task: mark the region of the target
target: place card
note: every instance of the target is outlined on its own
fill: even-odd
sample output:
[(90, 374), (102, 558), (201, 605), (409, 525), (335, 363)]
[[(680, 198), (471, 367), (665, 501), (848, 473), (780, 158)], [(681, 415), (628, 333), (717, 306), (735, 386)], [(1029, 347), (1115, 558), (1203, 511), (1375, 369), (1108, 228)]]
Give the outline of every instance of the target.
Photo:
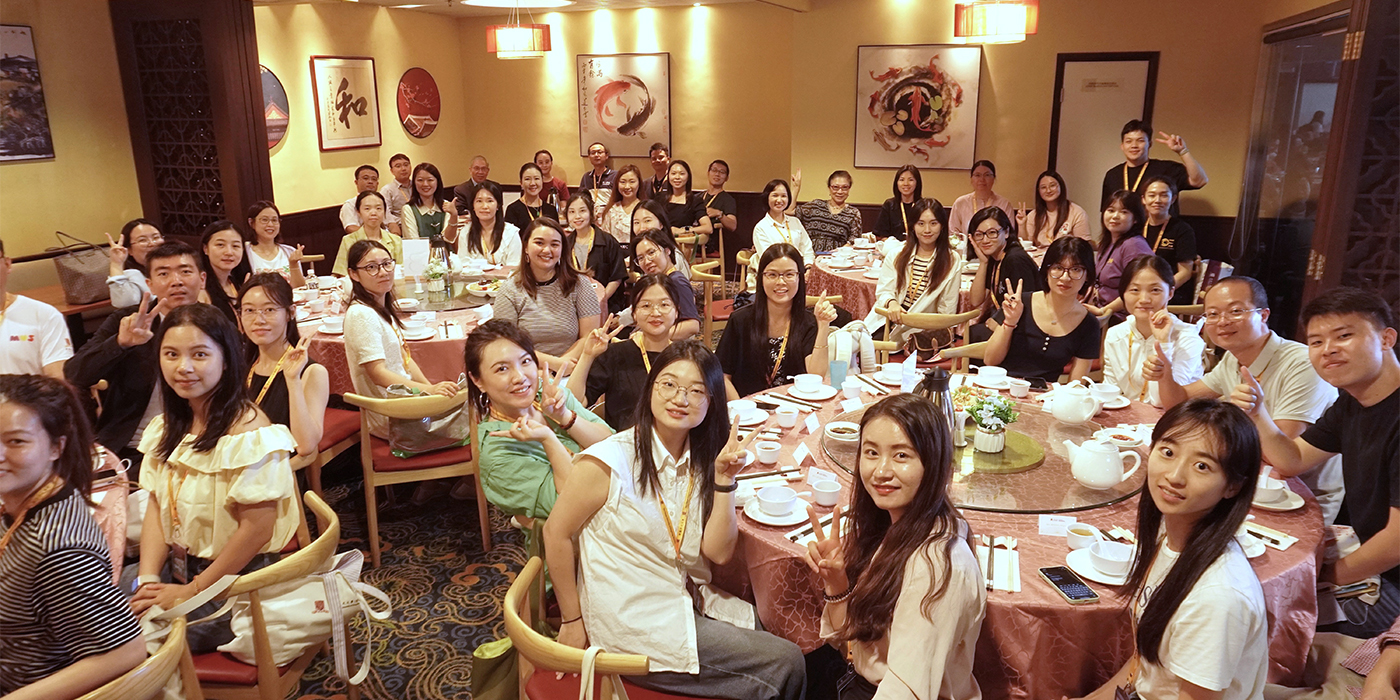
[(821, 425), (817, 415), (811, 414), (805, 419), (804, 424), (808, 434), (816, 434), (821, 431)]
[(427, 265), (429, 254), (429, 239), (407, 239), (402, 241), (403, 271), (404, 276), (418, 276), (423, 274)]
[(844, 412), (850, 412), (860, 410), (864, 405), (859, 398), (851, 398), (853, 399), (848, 399), (841, 402), (841, 407)]
[(837, 478), (833, 473), (817, 467), (811, 467), (807, 473), (807, 481), (812, 484), (822, 481), (829, 481), (836, 482)]
[(800, 444), (794, 451), (792, 457), (797, 466), (801, 466), (810, 455), (810, 449), (804, 444)]
[(918, 358), (916, 353), (911, 353), (902, 364), (901, 387), (901, 391), (905, 393), (911, 393), (918, 382), (917, 363)]
[(1073, 516), (1043, 514), (1038, 516), (1039, 524), (1039, 534), (1044, 536), (1061, 537), (1066, 536), (1068, 527), (1077, 522), (1077, 518)]

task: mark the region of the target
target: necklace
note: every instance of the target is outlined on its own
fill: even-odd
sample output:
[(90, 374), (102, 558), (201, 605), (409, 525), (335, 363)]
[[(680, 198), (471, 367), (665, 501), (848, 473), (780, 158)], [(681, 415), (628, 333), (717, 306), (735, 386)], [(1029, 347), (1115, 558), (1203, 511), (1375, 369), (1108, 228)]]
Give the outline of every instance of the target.
[[(0, 537), (0, 553), (1, 555), (11, 539), (22, 523), (29, 510), (46, 500), (58, 491), (65, 483), (63, 479), (55, 474), (50, 476), (46, 482), (34, 491), (23, 501), (15, 515), (15, 521)], [(0, 514), (4, 514), (4, 507), (0, 504)]]
[[(289, 346), (282, 354), (277, 361), (264, 383), (256, 398), (255, 403), (261, 404), (262, 401), (283, 365), (292, 348)], [(255, 366), (249, 368), (249, 372), (245, 381), (245, 386), (251, 387), (252, 379), (254, 375)]]
[(1137, 188), (1141, 182), (1145, 174), (1148, 162), (1144, 162), (1135, 182), (1129, 188), (1129, 167), (1126, 160), (1123, 165), (1123, 174), (1124, 190), (1136, 192)]

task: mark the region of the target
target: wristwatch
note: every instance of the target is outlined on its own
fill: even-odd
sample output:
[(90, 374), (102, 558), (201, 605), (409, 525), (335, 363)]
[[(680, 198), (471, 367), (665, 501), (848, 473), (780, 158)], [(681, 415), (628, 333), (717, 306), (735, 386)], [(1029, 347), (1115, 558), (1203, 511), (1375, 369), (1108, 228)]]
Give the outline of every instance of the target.
[(731, 493), (736, 491), (738, 487), (737, 482), (731, 482), (728, 486), (714, 485), (714, 492), (727, 493)]

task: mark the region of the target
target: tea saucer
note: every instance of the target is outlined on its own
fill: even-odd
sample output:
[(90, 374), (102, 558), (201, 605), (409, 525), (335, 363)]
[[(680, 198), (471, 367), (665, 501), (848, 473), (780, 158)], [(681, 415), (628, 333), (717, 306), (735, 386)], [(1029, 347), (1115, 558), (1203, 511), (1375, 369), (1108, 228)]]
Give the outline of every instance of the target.
[(749, 517), (759, 523), (772, 526), (789, 526), (808, 521), (809, 517), (806, 511), (806, 502), (800, 498), (795, 499), (793, 510), (785, 516), (772, 516), (762, 511), (759, 501), (756, 497), (744, 506), (743, 512)]
[(1255, 537), (1246, 535), (1242, 537), (1237, 536), (1237, 540), (1241, 546), (1248, 559), (1253, 559), (1265, 553), (1266, 549), (1265, 543), (1261, 540)]
[(343, 325), (337, 329), (333, 329), (325, 324), (321, 324), (316, 328), (319, 333), (330, 335), (343, 335), (344, 331)]
[(880, 275), (880, 270), (873, 268), (865, 270), (862, 274), (862, 277), (869, 279), (878, 279)]
[(799, 391), (795, 385), (788, 389), (787, 393), (792, 396), (800, 399), (818, 401), (823, 401), (832, 398), (838, 394), (839, 390), (828, 385), (820, 385), (818, 390), (810, 393)]
[(1284, 490), (1285, 496), (1272, 502), (1261, 502), (1257, 500), (1253, 501), (1252, 506), (1265, 510), (1279, 512), (1293, 511), (1301, 507), (1305, 504), (1305, 500), (1302, 496), (1287, 489)]
[(1103, 408), (1112, 410), (1124, 408), (1129, 406), (1131, 402), (1127, 397), (1120, 395), (1102, 404)]
[[(842, 421), (835, 421), (826, 425), (824, 430), (825, 436), (835, 441), (842, 442), (854, 442), (858, 440), (860, 427), (857, 423)], [(856, 432), (844, 435), (833, 432), (836, 428), (849, 428)]]
[(768, 419), (769, 415), (767, 411), (760, 409), (756, 409), (746, 416), (741, 418), (739, 422), (740, 426), (750, 426), (762, 423)]
[(436, 329), (431, 327), (427, 327), (422, 332), (414, 334), (404, 333), (404, 340), (417, 341), (426, 340), (434, 338), (436, 335)]
[(874, 375), (874, 379), (878, 382), (882, 384), (898, 386), (902, 384), (902, 378), (897, 376), (895, 377), (889, 377), (883, 372), (879, 372)]
[(1066, 556), (1066, 564), (1074, 572), (1087, 580), (1111, 586), (1123, 586), (1127, 580), (1127, 574), (1114, 575), (1103, 572), (1094, 567), (1089, 549), (1074, 550)]
[(989, 378), (985, 378), (977, 376), (972, 379), (973, 384), (980, 387), (996, 390), (1000, 390), (1009, 389), (1010, 385), (1009, 380), (1005, 378), (998, 380), (993, 380)]
[[(1133, 447), (1144, 444), (1146, 442), (1134, 432), (1128, 431), (1118, 428), (1106, 428), (1096, 432), (1093, 437), (1109, 442), (1118, 447)], [(1123, 439), (1114, 436), (1120, 436), (1128, 439)]]

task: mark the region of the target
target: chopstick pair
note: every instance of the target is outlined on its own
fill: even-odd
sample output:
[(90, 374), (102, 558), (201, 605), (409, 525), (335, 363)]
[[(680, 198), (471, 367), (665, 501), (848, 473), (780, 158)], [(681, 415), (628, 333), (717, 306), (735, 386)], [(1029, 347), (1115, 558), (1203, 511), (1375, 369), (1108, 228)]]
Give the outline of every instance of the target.
[(885, 395), (889, 393), (889, 390), (882, 386), (881, 386), (876, 382), (862, 375), (855, 375), (857, 379), (870, 386), (875, 393), (879, 395)]
[[(797, 543), (804, 538), (815, 534), (813, 527), (810, 522), (801, 528), (788, 533), (786, 537), (795, 543)], [(826, 526), (830, 525), (834, 517), (834, 511), (818, 519), (818, 523), (825, 528)]]
[(785, 401), (792, 404), (814, 410), (821, 409), (818, 404), (786, 395), (782, 395), (774, 393), (763, 394), (764, 398), (772, 400)]
[(794, 466), (766, 472), (742, 474), (734, 478), (736, 481), (785, 475), (800, 471), (799, 467)]

